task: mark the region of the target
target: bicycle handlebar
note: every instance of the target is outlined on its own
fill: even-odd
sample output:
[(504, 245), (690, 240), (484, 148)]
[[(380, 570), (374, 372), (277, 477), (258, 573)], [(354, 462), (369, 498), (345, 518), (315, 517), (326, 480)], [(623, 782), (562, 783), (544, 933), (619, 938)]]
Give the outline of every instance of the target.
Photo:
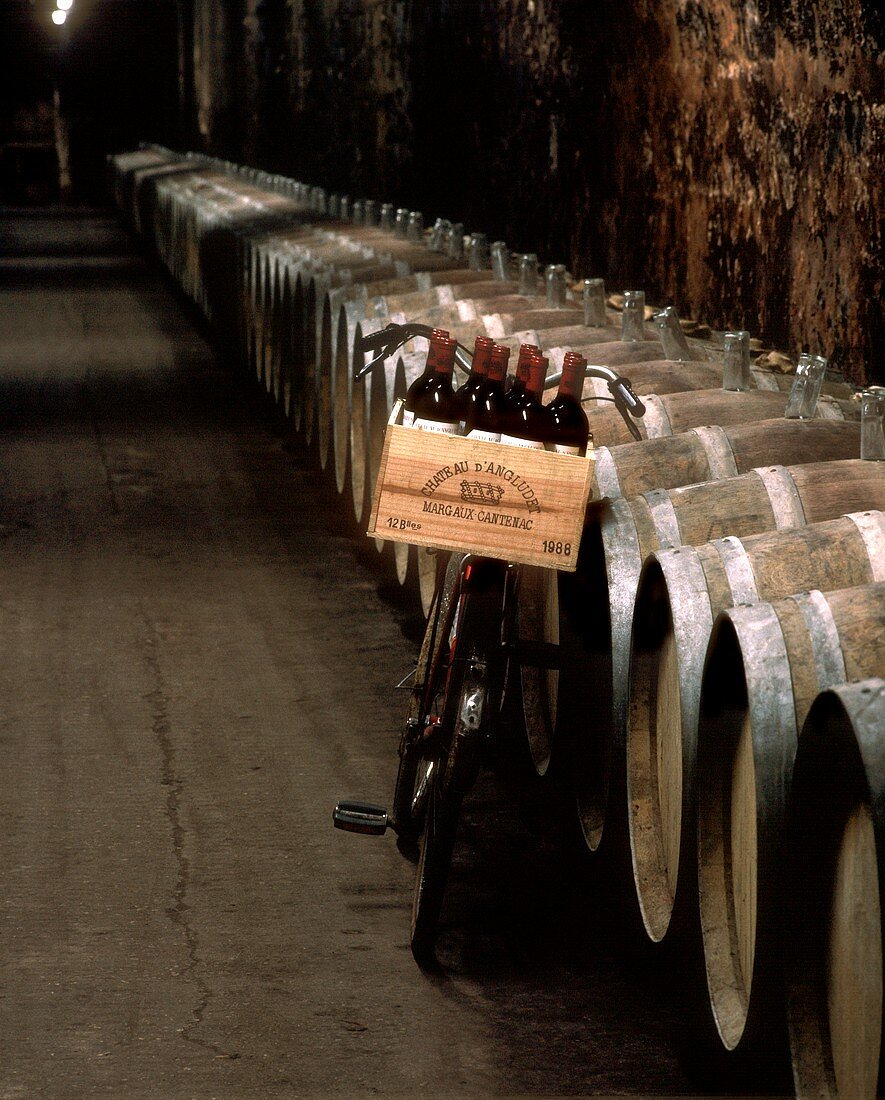
[[(398, 324), (392, 323), (377, 332), (361, 337), (357, 350), (364, 352), (378, 352), (371, 361), (354, 372), (354, 381), (359, 381), (372, 371), (376, 365), (395, 353), (409, 340), (419, 336), (429, 340), (434, 329), (430, 326), (419, 323)], [(605, 380), (614, 403), (632, 435), (638, 442), (642, 437), (632, 419), (644, 416), (646, 408), (633, 390), (629, 379), (618, 375), (615, 371), (605, 365), (587, 364), (584, 374)], [(457, 342), (455, 354), (456, 365), (465, 373), (469, 373), (473, 354), (463, 345)], [(561, 371), (548, 376), (543, 387), (548, 390), (559, 385), (562, 375)]]
[[(395, 353), (408, 341), (416, 337), (423, 337), (429, 340), (434, 330), (431, 326), (419, 323), (409, 323), (404, 325), (392, 323), (380, 331), (361, 337), (358, 349), (364, 353), (374, 351), (379, 352), (372, 361), (354, 372), (354, 381), (359, 381), (368, 374), (377, 364)], [(455, 355), (456, 365), (465, 373), (469, 373), (473, 355), (464, 345), (457, 343)]]

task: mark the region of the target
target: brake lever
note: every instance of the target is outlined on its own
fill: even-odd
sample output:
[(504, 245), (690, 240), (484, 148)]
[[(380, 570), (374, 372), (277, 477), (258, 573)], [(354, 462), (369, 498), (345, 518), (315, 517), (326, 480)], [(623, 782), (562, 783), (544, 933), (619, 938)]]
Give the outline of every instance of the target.
[(641, 441), (643, 438), (632, 416), (623, 402), (615, 396), (614, 402), (624, 421), (632, 437), (637, 441)]
[(608, 387), (613, 396), (616, 407), (620, 413), (632, 437), (638, 442), (643, 438), (633, 418), (640, 418), (645, 415), (646, 407), (633, 391), (629, 378), (620, 377), (616, 379), (608, 382)]
[[(383, 329), (360, 338), (355, 350), (362, 353), (378, 351), (378, 353), (370, 362), (354, 372), (354, 381), (359, 381), (368, 375), (380, 362), (393, 355), (407, 342), (416, 337), (422, 337), (429, 340), (434, 330), (431, 326), (419, 323), (398, 324), (392, 322)], [(456, 346), (456, 363), (464, 373), (469, 373), (472, 355), (468, 349), (458, 342)]]
[(632, 389), (632, 385), (628, 377), (619, 377), (607, 383), (609, 390), (615, 399), (616, 403), (621, 403), (630, 414), (637, 418), (642, 418), (646, 411), (645, 406)]
[(426, 326), (413, 325), (409, 326), (396, 323), (390, 323), (385, 328), (378, 331), (361, 337), (355, 349), (363, 354), (377, 350), (378, 354), (369, 362), (354, 372), (354, 381), (358, 381), (372, 372), (376, 365), (395, 353), (414, 335), (423, 335), (423, 333), (414, 330), (426, 328)]

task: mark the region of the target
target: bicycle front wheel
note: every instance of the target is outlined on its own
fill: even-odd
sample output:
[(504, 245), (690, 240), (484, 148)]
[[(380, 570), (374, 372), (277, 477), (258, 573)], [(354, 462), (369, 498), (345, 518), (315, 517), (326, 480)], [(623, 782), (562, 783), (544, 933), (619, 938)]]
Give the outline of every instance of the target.
[(480, 767), (481, 732), (486, 700), (486, 685), (471, 667), (465, 671), (462, 667), (458, 685), (450, 685), (449, 716), (452, 724), (447, 727), (453, 730), (448, 749), (430, 770), (413, 902), (410, 939), (413, 955), (421, 967), (434, 964), (436, 938), (454, 850), (463, 799), (474, 783)]
[(454, 850), (463, 796), (446, 786), (437, 769), (436, 774), (431, 774), (430, 787), (419, 854), (412, 911), (410, 942), (413, 956), (420, 966), (426, 967), (434, 964), (437, 931)]

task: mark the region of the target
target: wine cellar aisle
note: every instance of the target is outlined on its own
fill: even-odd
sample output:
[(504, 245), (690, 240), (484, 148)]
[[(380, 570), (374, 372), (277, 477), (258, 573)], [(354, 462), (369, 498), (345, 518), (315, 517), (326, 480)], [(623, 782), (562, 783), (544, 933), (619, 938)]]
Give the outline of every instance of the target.
[(380, 579), (373, 553), (344, 532), (333, 489), (249, 384), (221, 369), (173, 291), (135, 252), (112, 218), (35, 213), (3, 222), (16, 251), (0, 262), (0, 373), (4, 661), (2, 840), (4, 974), (2, 1095), (222, 1097), (331, 1094), (686, 1093), (695, 1088), (678, 1065), (678, 1009), (614, 954), (603, 894), (598, 893), (555, 787), (542, 794), (516, 774), (484, 785), (468, 815), (440, 952), (453, 964), (446, 979), (424, 976), (406, 946), (413, 868), (389, 843), (344, 844), (327, 819), (336, 796), (349, 791), (387, 799), (403, 696), (393, 688), (411, 668), (424, 619), (397, 600), (398, 586)]

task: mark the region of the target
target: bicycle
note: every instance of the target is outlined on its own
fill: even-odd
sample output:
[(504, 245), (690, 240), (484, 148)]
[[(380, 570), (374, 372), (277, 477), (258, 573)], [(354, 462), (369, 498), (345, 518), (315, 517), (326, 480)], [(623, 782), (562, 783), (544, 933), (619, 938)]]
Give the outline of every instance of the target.
[[(415, 673), (406, 720), (399, 747), (399, 764), (391, 811), (369, 803), (341, 800), (332, 812), (335, 827), (349, 831), (380, 836), (392, 828), (402, 851), (413, 854), (417, 844), (417, 867), (409, 942), (415, 959), (424, 968), (435, 964), (435, 939), (453, 855), (462, 803), (475, 783), (480, 770), (500, 741), (501, 716), (513, 667), (560, 668), (559, 649), (555, 644), (520, 639), (518, 625), (520, 565), (467, 553), (454, 553), (439, 569), (436, 588)], [(393, 325), (362, 340), (362, 350), (378, 352), (370, 364), (355, 373), (356, 380), (414, 336), (431, 336), (429, 326)], [(645, 410), (628, 381), (606, 367), (588, 365), (586, 373), (606, 380), (614, 402), (633, 433), (639, 435), (630, 417), (643, 415)], [(470, 352), (460, 344), (456, 360), (462, 369), (469, 370)], [(548, 389), (559, 384), (557, 373), (544, 384)]]

